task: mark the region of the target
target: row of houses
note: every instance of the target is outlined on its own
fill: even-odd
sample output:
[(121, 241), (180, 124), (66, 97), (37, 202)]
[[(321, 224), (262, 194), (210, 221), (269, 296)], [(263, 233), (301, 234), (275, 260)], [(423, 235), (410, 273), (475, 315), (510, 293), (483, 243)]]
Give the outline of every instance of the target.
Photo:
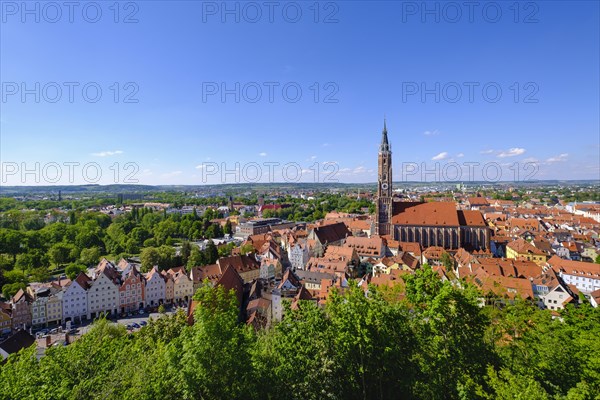
[(104, 258), (96, 267), (86, 273), (80, 273), (74, 280), (62, 279), (45, 283), (32, 283), (24, 290), (20, 290), (11, 299), (9, 303), (0, 303), (0, 332), (4, 333), (21, 328), (33, 328), (65, 323), (66, 321), (79, 322), (86, 319), (93, 319), (101, 315), (114, 315), (133, 312), (162, 304), (180, 303), (185, 305), (194, 294), (192, 281), (183, 268), (175, 268), (160, 272), (155, 266), (146, 274), (140, 273), (138, 265), (122, 259), (117, 265)]

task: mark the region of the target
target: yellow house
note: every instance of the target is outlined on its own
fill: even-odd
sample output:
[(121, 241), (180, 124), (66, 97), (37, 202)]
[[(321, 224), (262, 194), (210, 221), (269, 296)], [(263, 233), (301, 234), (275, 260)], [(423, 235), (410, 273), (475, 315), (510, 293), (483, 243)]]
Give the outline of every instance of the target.
[(0, 303), (0, 334), (10, 333), (12, 325), (11, 314), (11, 306), (7, 303)]
[(534, 262), (538, 265), (543, 265), (547, 259), (547, 255), (541, 250), (537, 248), (525, 240), (521, 238), (519, 238), (507, 244), (506, 249), (506, 257), (510, 259), (525, 260)]

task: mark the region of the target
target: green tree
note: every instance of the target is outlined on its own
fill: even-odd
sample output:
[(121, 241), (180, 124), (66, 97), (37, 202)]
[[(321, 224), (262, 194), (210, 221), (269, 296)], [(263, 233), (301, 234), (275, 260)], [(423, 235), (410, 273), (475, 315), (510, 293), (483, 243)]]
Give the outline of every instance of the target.
[(148, 272), (153, 266), (158, 265), (161, 261), (161, 255), (157, 249), (153, 247), (147, 247), (142, 250), (140, 255), (141, 265), (142, 272)]
[(3, 296), (5, 299), (9, 299), (13, 296), (21, 289), (25, 289), (27, 285), (24, 283), (20, 282), (17, 282), (13, 283), (5, 284), (2, 288), (2, 292)]
[(199, 247), (194, 246), (191, 251), (190, 256), (188, 259), (187, 265), (188, 269), (190, 269), (197, 266), (202, 266), (207, 264), (204, 253), (197, 248)]
[(66, 275), (69, 279), (74, 280), (80, 272), (84, 272), (88, 271), (86, 265), (75, 263), (70, 263), (65, 269), (65, 273)]
[(185, 240), (182, 243), (180, 252), (181, 262), (183, 265), (187, 265), (188, 260), (191, 254), (192, 248), (192, 247), (189, 241)]
[(21, 246), (21, 242), (23, 238), (22, 233), (16, 230), (10, 229), (0, 229), (0, 253), (5, 253), (11, 255), (13, 258), (13, 262), (15, 262), (17, 254), (22, 251)]
[(232, 228), (232, 224), (230, 220), (228, 219), (225, 224), (225, 226), (223, 231), (226, 235), (227, 234), (231, 235), (233, 232)]
[(101, 255), (101, 251), (99, 247), (93, 247), (87, 248), (82, 249), (79, 258), (80, 263), (87, 266), (91, 266), (98, 263), (100, 259)]
[(72, 261), (72, 251), (74, 250), (74, 246), (66, 243), (55, 243), (48, 251), (48, 255), (52, 263), (57, 267), (70, 261)]
[(205, 257), (207, 264), (213, 264), (217, 261), (219, 256), (218, 254), (218, 250), (216, 246), (212, 240), (208, 240), (208, 243), (206, 247), (205, 253)]
[(252, 371), (251, 353), (250, 347), (253, 340), (252, 330), (244, 324), (238, 324), (239, 307), (236, 296), (232, 293), (227, 293), (222, 286), (214, 287), (204, 284), (193, 297), (198, 303), (194, 313), (195, 323), (191, 329), (183, 331), (181, 352), (177, 354), (181, 361), (178, 366), (183, 376), (184, 394), (186, 398), (202, 398), (223, 399), (240, 398), (245, 397), (254, 392), (253, 388), (255, 380)]

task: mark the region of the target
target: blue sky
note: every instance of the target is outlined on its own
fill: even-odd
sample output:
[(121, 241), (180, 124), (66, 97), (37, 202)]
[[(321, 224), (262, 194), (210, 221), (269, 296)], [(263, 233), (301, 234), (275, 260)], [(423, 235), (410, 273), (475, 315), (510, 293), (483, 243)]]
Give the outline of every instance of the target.
[[(600, 178), (599, 73), (599, 2), (528, 2), (481, 2), (470, 11), (462, 2), (417, 2), (274, 2), (272, 11), (262, 2), (145, 1), (113, 3), (80, 2), (71, 10), (59, 3), (29, 2), (29, 15), (21, 2), (3, 2), (0, 45), (2, 184), (66, 184), (71, 171), (72, 183), (194, 184), (259, 180), (375, 182), (377, 149), (385, 114), (393, 150), (395, 180), (455, 180), (459, 166), (462, 181), (469, 179), (468, 162), (475, 179), (496, 179), (500, 167), (501, 180), (522, 179), (530, 174), (537, 179), (596, 179)], [(222, 173), (234, 169), (239, 162), (240, 173)]]

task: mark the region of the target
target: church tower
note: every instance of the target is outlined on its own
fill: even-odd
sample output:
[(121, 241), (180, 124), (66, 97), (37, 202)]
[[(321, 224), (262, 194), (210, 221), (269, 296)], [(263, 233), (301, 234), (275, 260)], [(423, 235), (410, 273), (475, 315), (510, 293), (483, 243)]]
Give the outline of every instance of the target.
[(391, 224), (392, 220), (392, 157), (391, 146), (388, 141), (386, 122), (384, 118), (384, 125), (382, 133), (382, 138), (378, 155), (378, 186), (377, 191), (376, 218), (376, 234), (381, 235), (388, 235), (392, 234)]

